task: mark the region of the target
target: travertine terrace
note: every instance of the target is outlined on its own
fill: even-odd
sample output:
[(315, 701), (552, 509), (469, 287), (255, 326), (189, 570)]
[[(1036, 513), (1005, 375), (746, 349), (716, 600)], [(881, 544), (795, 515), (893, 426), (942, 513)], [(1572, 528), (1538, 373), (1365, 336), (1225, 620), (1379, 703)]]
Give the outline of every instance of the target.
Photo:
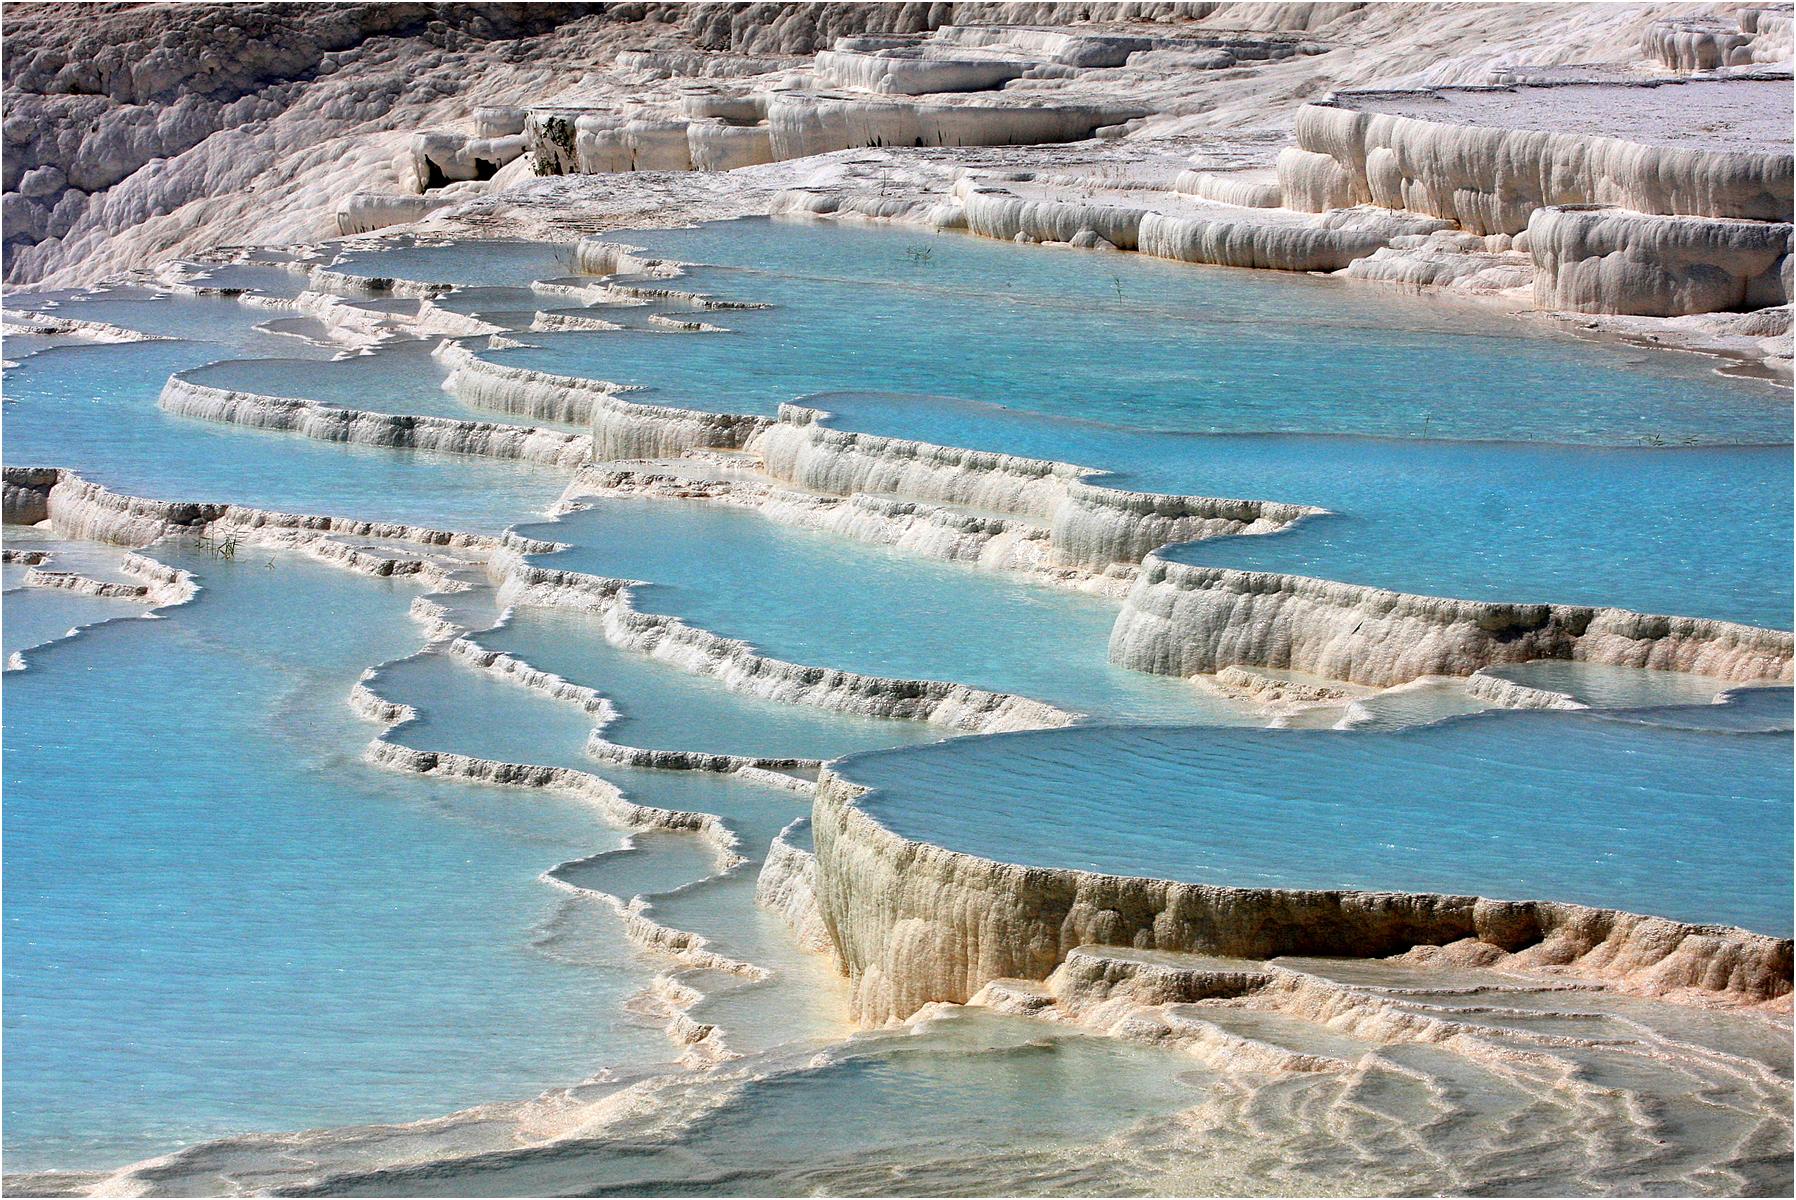
[[(1777, 1192), (1791, 1184), (1788, 755), (1794, 645), (1787, 600), (1793, 209), (1791, 10), (1761, 3), (1020, 3), (14, 5), (5, 24), (6, 546), (9, 738), (18, 1022), (6, 1189), (19, 1194), (954, 1192), (1071, 1194)], [(1428, 739), (1495, 726), (1497, 772)], [(1243, 762), (1277, 762), (1262, 737), (1319, 773), (1250, 786)], [(1646, 780), (1611, 767), (1655, 735), (1671, 766)], [(1163, 753), (1105, 739), (1218, 730)], [(919, 832), (889, 802), (940, 818)]]

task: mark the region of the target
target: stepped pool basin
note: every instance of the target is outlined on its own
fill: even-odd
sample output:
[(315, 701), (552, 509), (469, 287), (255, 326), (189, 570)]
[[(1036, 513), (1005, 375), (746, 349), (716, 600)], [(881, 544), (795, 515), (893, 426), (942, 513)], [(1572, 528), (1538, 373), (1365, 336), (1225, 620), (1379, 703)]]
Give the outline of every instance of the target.
[(1791, 739), (1786, 732), (1691, 731), (1580, 714), (1503, 712), (1391, 733), (1119, 727), (1013, 734), (850, 758), (837, 767), (846, 780), (872, 789), (858, 804), (899, 835), (1009, 863), (1237, 886), (1406, 891), (1564, 900), (1790, 935)]
[[(739, 336), (680, 338), (675, 349), (653, 335), (588, 332), (531, 335), (540, 348), (501, 351), (497, 361), (650, 386), (654, 403), (768, 414), (800, 393), (857, 388), (956, 395), (1110, 422), (1185, 432), (1294, 432), (1627, 444), (1645, 441), (1787, 442), (1789, 403), (1774, 387), (1715, 376), (1705, 360), (1577, 339), (1470, 305), (1309, 277), (1191, 266), (1138, 256), (1059, 252), (960, 235), (802, 221), (750, 219), (678, 230), (628, 231), (606, 238), (696, 266), (680, 279), (644, 282), (772, 305), (770, 310), (705, 313), (705, 321), (742, 330)], [(1330, 353), (1314, 353), (1325, 334)]]
[(294, 555), (225, 562), (166, 546), (160, 556), (199, 573), (205, 591), (162, 621), (114, 623), (37, 654), (29, 671), (9, 678), (5, 767), (7, 1128), (8, 1169), (111, 1166), (194, 1141), (247, 1130), (415, 1118), (569, 1082), (607, 1063), (666, 1061), (673, 1051), (657, 1030), (635, 1023), (620, 1007), (654, 970), (623, 938), (612, 916), (538, 882), (548, 866), (620, 844), (594, 808), (561, 796), (390, 775), (360, 761), (374, 727), (352, 715), (343, 700), (362, 668), (416, 643), (405, 609), (414, 589), (352, 577)]
[(691, 675), (679, 669), (609, 645), (590, 618), (569, 610), (518, 608), (506, 626), (477, 636), (480, 644), (599, 691), (616, 705), (619, 717), (603, 731), (605, 738), (628, 746), (662, 750), (689, 750), (754, 757), (825, 759), (860, 750), (937, 740), (950, 731), (911, 721), (872, 719), (792, 705), (764, 703), (730, 691), (719, 681)]
[(898, 678), (947, 680), (1040, 699), (1078, 713), (1155, 720), (1231, 719), (1229, 708), (1174, 680), (1148, 676), (1109, 664), (1104, 653), (1118, 607), (1116, 603), (774, 523), (752, 512), (687, 501), (614, 499), (521, 532), (571, 544), (573, 549), (540, 559), (544, 565), (652, 583), (636, 592), (637, 605), (755, 645), (762, 653), (795, 662)]
[[(118, 491), (167, 499), (221, 501), (291, 511), (336, 514), (496, 533), (519, 517), (546, 509), (565, 484), (565, 474), (529, 463), (327, 442), (174, 416), (156, 405), (169, 374), (240, 354), (239, 349), (201, 340), (69, 347), (33, 357), (6, 373), (6, 461), (10, 464), (63, 466)], [(259, 335), (271, 355), (290, 356), (295, 342)]]
[[(1790, 689), (1718, 693), (1718, 680), (1548, 662), (1491, 672), (1604, 711), (1495, 713), (1451, 679), (1283, 715), (1330, 728), (1263, 730), (1272, 712), (1108, 661), (1120, 600), (802, 529), (726, 502), (629, 496), (574, 468), (326, 441), (174, 415), (157, 406), (167, 378), (376, 412), (549, 425), (468, 405), (445, 390), (439, 338), (405, 330), (418, 300), (324, 278), (343, 301), (390, 319), (379, 346), (296, 310), (139, 288), (9, 297), (7, 305), (171, 336), (119, 345), (8, 338), (6, 462), (70, 468), (121, 493), (397, 521), (566, 543), (529, 563), (630, 581), (629, 602), (796, 664), (1014, 693), (1066, 709), (1083, 727), (1000, 736), (771, 701), (605, 639), (615, 608), (539, 607), (496, 554), (409, 616), (422, 587), (252, 545), (227, 562), (185, 535), (145, 552), (196, 574), (204, 590), (160, 619), (68, 628), (146, 606), (25, 586), (22, 564), (5, 567), (6, 652), (28, 651), (11, 684), (5, 785), (9, 1169), (108, 1167), (225, 1135), (416, 1118), (507, 1100), (443, 1127), (425, 1157), (479, 1144), (501, 1153), (445, 1174), (381, 1175), (383, 1138), (419, 1153), (401, 1132), (317, 1137), (318, 1163), (371, 1173), (333, 1191), (848, 1191), (887, 1188), (1226, 1190), (1275, 1177), (1297, 1191), (1460, 1181), (1427, 1173), (1486, 1134), (1460, 1135), (1472, 1110), (1540, 1130), (1540, 1179), (1707, 1180), (1685, 1094), (1720, 1094), (1787, 1148), (1788, 1039), (1766, 1049), (1759, 1020), (1603, 995), (1589, 1014), (1539, 998), (1552, 1032), (1666, 1026), (1704, 1049), (1650, 1064), (1607, 1042), (1557, 1048), (1592, 1087), (1576, 1096), (1421, 1045), (1382, 1046), (1261, 1006), (1211, 1014), (1217, 1032), (1364, 1065), (1291, 1077), (1227, 1055), (1189, 1056), (990, 1012), (953, 1010), (910, 1031), (851, 1038), (850, 980), (758, 876), (805, 862), (810, 775), (622, 767), (600, 746), (833, 761), (895, 832), (1000, 860), (1255, 886), (1407, 889), (1575, 900), (1787, 936), (1791, 929)], [(676, 295), (632, 304), (576, 278), (572, 245), (357, 238), (306, 260), (354, 277), (457, 285), (432, 305), (493, 320), (522, 348), (451, 337), (491, 361), (646, 386), (624, 399), (772, 416), (788, 400), (829, 410), (834, 427), (1082, 463), (1126, 488), (1295, 502), (1331, 510), (1283, 534), (1174, 545), (1167, 557), (1467, 598), (1594, 603), (1791, 626), (1789, 398), (1697, 359), (1578, 339), (1501, 314), (1380, 289), (866, 227), (750, 220), (614, 237), (694, 266), (615, 282), (769, 305), (700, 311)], [(623, 831), (573, 792), (383, 771), (366, 759), (373, 738), (415, 767), (439, 752), (585, 772), (639, 805), (719, 820)], [(587, 1141), (518, 1155), (506, 1122), (543, 1088), (590, 1079), (589, 1099), (641, 1077), (659, 1089)], [(228, 1141), (192, 1151), (193, 1180), (301, 1184), (292, 1155)], [(597, 692), (615, 717), (482, 668), (452, 634)], [(186, 269), (195, 283), (296, 296), (308, 277), (264, 262)], [(8, 527), (7, 544), (56, 546), (52, 567), (112, 579), (119, 555)], [(416, 714), (392, 728), (354, 714), (348, 696), (365, 671), (369, 691)], [(616, 320), (623, 330), (537, 331), (537, 313)], [(748, 459), (653, 465), (754, 481)], [(1644, 1157), (1566, 1155), (1614, 1131)], [(728, 332), (675, 331), (654, 317), (704, 321)], [(726, 970), (693, 966), (693, 945), (726, 959)], [(713, 1076), (680, 1066), (738, 1052)]]
[[(1163, 551), (1168, 558), (1217, 566), (1284, 572), (1461, 599), (1606, 605), (1656, 613), (1714, 617), (1774, 628), (1791, 627), (1792, 465), (1788, 446), (1644, 448), (1338, 437), (1165, 434), (935, 397), (827, 394), (806, 401), (840, 414), (831, 424), (854, 430), (1079, 463), (1116, 473), (1100, 481), (1140, 490), (1268, 498), (1326, 508), (1330, 515), (1306, 520), (1284, 533), (1194, 543)], [(1726, 497), (1726, 519), (1716, 518), (1716, 497)]]

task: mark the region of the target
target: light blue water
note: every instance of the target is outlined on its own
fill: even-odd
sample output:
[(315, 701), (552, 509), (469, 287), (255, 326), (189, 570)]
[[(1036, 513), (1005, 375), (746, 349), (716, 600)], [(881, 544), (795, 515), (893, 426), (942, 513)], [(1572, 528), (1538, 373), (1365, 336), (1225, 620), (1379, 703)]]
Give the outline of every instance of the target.
[[(169, 374), (237, 354), (235, 348), (205, 341), (172, 341), (73, 348), (37, 356), (6, 372), (6, 463), (69, 467), (118, 491), (167, 499), (224, 500), (261, 507), (403, 521), (457, 529), (496, 531), (525, 514), (545, 509), (565, 484), (565, 473), (530, 464), (342, 444), (169, 415), (155, 405)], [(270, 354), (291, 354), (294, 341), (258, 335)], [(229, 302), (170, 299), (170, 307)]]
[(1788, 935), (1791, 929), (1792, 744), (1790, 734), (1700, 731), (1574, 714), (1502, 712), (1393, 733), (1214, 729), (1099, 728), (971, 739), (844, 760), (842, 774), (875, 790), (861, 801), (869, 812), (903, 835), (1002, 861), (1214, 884), (1419, 891), (1575, 901)]
[(1079, 712), (1137, 719), (1227, 720), (1227, 708), (1180, 681), (1133, 672), (1108, 664), (1105, 651), (1118, 606), (1102, 599), (1019, 582), (1001, 574), (931, 560), (830, 535), (785, 527), (746, 511), (678, 500), (607, 500), (552, 524), (525, 527), (530, 534), (572, 544), (573, 549), (541, 559), (546, 565), (654, 583), (635, 592), (640, 609), (680, 616), (691, 624), (752, 643), (764, 653), (784, 660), (890, 677), (950, 680), (1047, 701)]
[(1323, 507), (1333, 513), (1278, 535), (1196, 543), (1166, 553), (1182, 561), (1301, 574), (1416, 593), (1495, 601), (1544, 601), (1609, 605), (1649, 612), (1716, 617), (1783, 629), (1792, 625), (1792, 458), (1788, 447), (1611, 448), (1523, 443), (1416, 441), (1367, 438), (1164, 434), (932, 397), (829, 394), (813, 401), (842, 415), (833, 423), (848, 428), (1075, 462), (1112, 471), (1119, 486), (1159, 491), (1268, 498)]
[(600, 691), (616, 705), (621, 716), (604, 731), (607, 739), (630, 746), (776, 758), (831, 758), (860, 750), (937, 740), (952, 731), (918, 722), (870, 719), (787, 704), (772, 704), (731, 692), (720, 681), (695, 676), (637, 653), (617, 649), (606, 643), (590, 617), (569, 610), (518, 608), (506, 627), (477, 635), (480, 645), (506, 652), (540, 668)]
[[(274, 338), (256, 328), (263, 323), (293, 316), (288, 310), (251, 306), (231, 298), (175, 295), (139, 287), (117, 287), (93, 293), (33, 293), (7, 299), (7, 306), (39, 311), (53, 317), (104, 322), (140, 332), (217, 345), (243, 352), (254, 352), (260, 348), (272, 353), (301, 354), (293, 340)], [(332, 351), (316, 347), (310, 352), (323, 357)]]
[(721, 1105), (707, 1104), (701, 1081), (689, 1106), (668, 1098), (697, 1117), (672, 1129), (660, 1128), (653, 1113), (603, 1137), (573, 1141), (542, 1153), (496, 1154), (459, 1165), (451, 1178), (428, 1172), (382, 1174), (350, 1183), (339, 1195), (551, 1195), (849, 1195), (998, 1193), (1025, 1181), (1031, 1194), (1102, 1193), (1118, 1187), (1104, 1141), (1141, 1121), (1172, 1115), (1200, 1101), (1215, 1077), (1193, 1066), (1190, 1058), (1117, 1039), (1083, 1036), (1034, 1021), (971, 1010), (930, 1025), (921, 1032), (868, 1036), (829, 1058), (797, 1063), (767, 1078), (751, 1080)]
[[(374, 726), (352, 719), (342, 699), (361, 668), (417, 647), (403, 590), (262, 553), (229, 565), (194, 559), (210, 590), (168, 622), (112, 624), (46, 650), (9, 682), (5, 785), (9, 1167), (107, 1165), (215, 1134), (429, 1114), (672, 1053), (620, 1010), (652, 966), (623, 944), (608, 913), (537, 882), (544, 868), (619, 845), (592, 810), (558, 797), (385, 775), (359, 761)], [(699, 315), (737, 333), (529, 335), (544, 348), (495, 357), (655, 385), (664, 401), (760, 410), (818, 389), (891, 388), (968, 397), (834, 396), (844, 426), (1109, 466), (1135, 486), (1321, 503), (1342, 513), (1287, 537), (1217, 543), (1189, 551), (1444, 594), (1580, 600), (1790, 624), (1790, 449), (1617, 449), (1421, 440), (1501, 435), (1564, 442), (1789, 441), (1789, 401), (1759, 385), (1716, 379), (1702, 360), (1528, 336), (1518, 323), (1387, 291), (1110, 256), (1102, 260), (951, 237), (750, 222), (622, 238), (721, 266), (666, 284), (781, 306)], [(990, 772), (943, 835), (989, 836), (1002, 857), (1065, 853), (1225, 874), (1279, 871), (1396, 886), (1572, 898), (1789, 929), (1788, 690), (1728, 704), (1590, 720), (1532, 713), (1393, 736), (1132, 729), (980, 743), (965, 762), (933, 746), (866, 757), (941, 793)], [(164, 416), (154, 402), (168, 373), (209, 363), (207, 381), (367, 408), (464, 415), (419, 342), (351, 361), (254, 328), (280, 311), (122, 290), (54, 311), (183, 337), (184, 341), (58, 350), (6, 372), (6, 462), (71, 466), (123, 491), (495, 530), (544, 509), (566, 476), (534, 467), (332, 444)], [(636, 600), (797, 662), (973, 683), (1130, 721), (1225, 719), (1182, 682), (1117, 671), (1104, 658), (1116, 606), (691, 503), (612, 501), (533, 531), (578, 546), (550, 564), (652, 581)], [(718, 1164), (717, 1187), (798, 1186), (820, 1140), (883, 1154), (903, 1108), (942, 1114), (927, 1134), (970, 1149), (1060, 1125), (1094, 1138), (1128, 1115), (1155, 1063), (1055, 1051), (1002, 1087), (958, 1057), (925, 1080), (870, 1064), (759, 1092), (681, 1147)], [(414, 745), (588, 769), (647, 805), (720, 813), (756, 858), (804, 800), (717, 774), (626, 770), (585, 759), (586, 714), (434, 656), (395, 666), (379, 689), (424, 714), (395, 736)], [(760, 704), (610, 648), (551, 613), (526, 613), (482, 640), (611, 694), (625, 714), (610, 736), (629, 744), (810, 757), (936, 738), (944, 731)], [(493, 243), (353, 253), (350, 271), (464, 284), (445, 303), (566, 307), (521, 287), (569, 269), (564, 248)], [(745, 873), (657, 899), (657, 911), (742, 954), (792, 966)], [(706, 865), (689, 843), (646, 838), (640, 851), (571, 867), (570, 881), (625, 894), (689, 885)], [(760, 995), (729, 989), (694, 1014), (740, 1025), (750, 1046), (827, 1024), (785, 977)], [(1092, 762), (1126, 754), (1134, 783), (1091, 788)], [(722, 1178), (745, 1144), (764, 1152), (771, 1174)], [(1268, 429), (1390, 434), (1413, 440), (1225, 433)], [(7, 594), (6, 642), (37, 618)], [(581, 1186), (656, 1179), (608, 1164)], [(1626, 702), (1625, 680), (1578, 683)], [(655, 307), (592, 309), (636, 324)]]
[(201, 286), (224, 288), (244, 288), (260, 294), (287, 297), (295, 296), (305, 288), (307, 281), (304, 272), (289, 270), (284, 267), (262, 262), (245, 262), (218, 264), (195, 264), (204, 277), (198, 281)]
[(527, 287), (532, 281), (567, 275), (573, 264), (572, 247), (563, 244), (494, 240), (443, 242), (400, 236), (381, 239), (369, 249), (345, 249), (330, 269), (350, 274), (476, 287)]
[(30, 672), (9, 678), (5, 760), (6, 1142), (9, 1169), (109, 1165), (223, 1133), (426, 1116), (575, 1079), (609, 1062), (663, 1060), (670, 1051), (659, 1031), (635, 1026), (618, 1007), (652, 969), (622, 942), (612, 918), (537, 881), (550, 864), (617, 845), (620, 835), (587, 807), (552, 795), (417, 779), (370, 769), (359, 757), (373, 727), (352, 717), (343, 699), (363, 666), (416, 644), (404, 589), (339, 573), (297, 557), (228, 565), (170, 557), (202, 574), (206, 592), (165, 621), (108, 626), (42, 653)]
[(721, 325), (750, 324), (757, 336), (682, 342), (676, 354), (648, 336), (578, 333), (532, 336), (543, 348), (502, 352), (501, 361), (652, 386), (657, 402), (765, 413), (805, 392), (859, 388), (947, 394), (1098, 420), (1189, 432), (1301, 432), (1623, 443), (1648, 441), (1788, 442), (1791, 413), (1787, 391), (1714, 376), (1707, 360), (1575, 339), (1460, 303), (1307, 276), (1198, 267), (1136, 256), (1059, 253), (960, 235), (750, 219), (689, 229), (619, 233), (615, 240), (704, 266), (669, 286), (773, 303), (766, 313), (718, 313)]
[[(56, 589), (9, 586), (4, 594), (4, 620), (0, 622), (0, 660), (10, 662), (13, 655), (69, 636), (73, 631), (110, 620), (141, 617), (146, 609), (144, 605), (126, 599), (93, 597)], [(15, 571), (9, 564), (7, 570), (9, 577)], [(26, 654), (28, 662), (37, 655)]]
[[(593, 720), (579, 707), (469, 668), (440, 654), (432, 653), (384, 665), (372, 686), (381, 697), (414, 706), (420, 717), (396, 728), (387, 735), (394, 742), (422, 749), (455, 752), (499, 761), (570, 767), (600, 777), (618, 786), (630, 800), (667, 809), (713, 813), (722, 817), (744, 842), (744, 853), (757, 857), (781, 828), (808, 810), (808, 801), (798, 794), (709, 772), (645, 770), (610, 765), (587, 758), (584, 748)], [(662, 888), (677, 886), (683, 879), (664, 880)], [(903, 730), (906, 722), (882, 722)]]

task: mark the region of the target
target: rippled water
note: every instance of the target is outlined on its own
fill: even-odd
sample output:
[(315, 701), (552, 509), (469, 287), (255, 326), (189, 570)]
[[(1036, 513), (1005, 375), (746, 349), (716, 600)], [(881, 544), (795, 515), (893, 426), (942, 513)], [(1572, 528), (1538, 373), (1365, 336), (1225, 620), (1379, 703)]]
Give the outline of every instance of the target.
[(902, 835), (1003, 861), (1213, 884), (1418, 891), (1569, 900), (1787, 935), (1791, 932), (1791, 737), (1786, 732), (1697, 732), (1573, 714), (1505, 713), (1463, 718), (1400, 733), (1118, 728), (1007, 735), (855, 758), (842, 765), (847, 778), (875, 789), (863, 803)]

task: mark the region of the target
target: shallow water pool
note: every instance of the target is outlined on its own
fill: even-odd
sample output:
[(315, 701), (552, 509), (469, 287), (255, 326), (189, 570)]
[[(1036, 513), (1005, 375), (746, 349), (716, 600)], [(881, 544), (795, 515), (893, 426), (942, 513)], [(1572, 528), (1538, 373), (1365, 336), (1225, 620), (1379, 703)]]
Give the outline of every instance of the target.
[(1698, 731), (1581, 714), (1512, 712), (1466, 717), (1400, 732), (1115, 727), (1005, 735), (845, 759), (841, 774), (874, 790), (859, 803), (905, 836), (1000, 861), (1239, 886), (1414, 891), (1565, 900), (1790, 935), (1792, 742), (1789, 733)]

